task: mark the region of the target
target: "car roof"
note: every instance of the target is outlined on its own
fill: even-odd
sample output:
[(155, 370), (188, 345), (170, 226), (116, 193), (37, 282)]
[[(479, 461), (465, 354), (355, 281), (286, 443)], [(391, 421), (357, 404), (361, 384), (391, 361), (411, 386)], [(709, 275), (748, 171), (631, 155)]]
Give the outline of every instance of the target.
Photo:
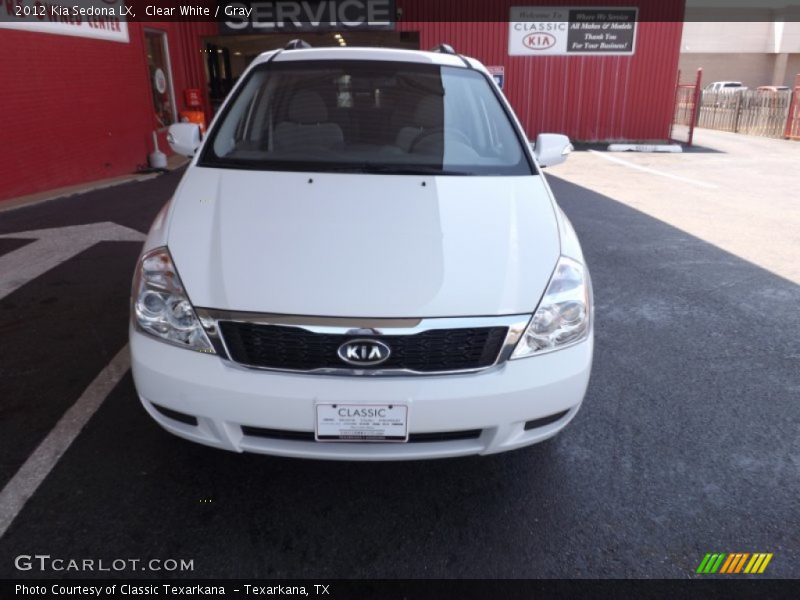
[(322, 47), (320, 48), (305, 48), (301, 49), (273, 50), (261, 54), (253, 61), (253, 65), (266, 62), (274, 57), (275, 62), (343, 60), (357, 60), (417, 63), (476, 69), (488, 74), (485, 67), (478, 61), (473, 58), (450, 53), (389, 48), (359, 47)]

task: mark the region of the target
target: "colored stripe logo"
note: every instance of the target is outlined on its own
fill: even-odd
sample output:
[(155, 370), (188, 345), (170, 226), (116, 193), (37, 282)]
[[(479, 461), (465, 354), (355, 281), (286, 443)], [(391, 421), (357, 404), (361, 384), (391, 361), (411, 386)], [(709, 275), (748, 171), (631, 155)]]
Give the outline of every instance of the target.
[(707, 553), (696, 570), (697, 574), (714, 574), (718, 573), (723, 574), (760, 574), (764, 572), (767, 566), (773, 557), (773, 553)]

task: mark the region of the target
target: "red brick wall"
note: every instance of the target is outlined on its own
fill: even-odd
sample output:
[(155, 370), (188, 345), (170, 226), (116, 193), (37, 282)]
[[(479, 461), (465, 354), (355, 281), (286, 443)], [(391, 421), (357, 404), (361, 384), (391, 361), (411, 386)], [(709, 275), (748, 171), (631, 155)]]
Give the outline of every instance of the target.
[[(130, 23), (128, 44), (86, 38), (0, 29), (0, 86), (2, 101), (0, 125), (0, 200), (50, 189), (134, 172), (147, 162), (147, 156), (152, 150), (151, 132), (156, 126), (153, 115), (149, 78), (143, 49), (144, 23)], [(185, 87), (205, 87), (200, 50), (200, 35), (214, 34), (216, 27), (212, 24), (189, 24), (155, 23), (152, 28), (167, 31), (178, 110), (184, 109), (182, 91)], [(161, 149), (167, 151), (162, 138)]]

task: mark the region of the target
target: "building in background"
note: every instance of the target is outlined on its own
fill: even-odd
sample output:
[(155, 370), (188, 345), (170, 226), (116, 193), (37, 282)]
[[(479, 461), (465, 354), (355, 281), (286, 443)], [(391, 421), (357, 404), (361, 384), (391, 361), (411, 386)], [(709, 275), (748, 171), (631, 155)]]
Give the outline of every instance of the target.
[[(225, 22), (120, 22), (96, 21), (44, 23), (29, 18), (9, 24), (14, 3), (0, 4), (0, 78), (3, 88), (2, 156), (0, 160), (0, 200), (133, 172), (146, 167), (156, 130), (161, 150), (167, 152), (163, 128), (199, 108), (207, 120), (253, 56), (300, 36), (314, 46), (369, 45), (427, 49), (444, 42), (488, 65), (515, 109), (530, 138), (543, 131), (564, 133), (577, 141), (666, 141), (674, 108), (675, 81), (680, 45), (684, 0), (597, 0), (532, 2), (529, 7), (524, 0), (488, 0), (484, 2), (413, 0), (277, 0), (265, 3), (262, 19)], [(270, 21), (269, 13), (279, 2), (285, 14), (302, 15), (305, 10), (330, 10), (321, 26)]]
[(703, 68), (703, 83), (708, 84), (715, 81), (738, 81), (752, 89), (766, 85), (781, 85), (792, 86), (796, 76), (800, 71), (800, 7), (788, 5), (787, 0), (764, 0), (759, 8), (726, 9), (722, 21), (719, 12), (704, 6), (709, 0), (699, 0), (687, 4), (686, 19), (683, 32), (679, 67), (685, 80), (699, 68)]
[[(18, 30), (8, 29), (0, 21), (0, 77), (4, 118), (0, 134), (0, 200), (130, 173), (146, 168), (149, 153), (153, 151), (153, 132), (175, 121), (180, 112), (188, 109), (183, 90), (206, 88), (203, 59), (200, 49), (201, 35), (215, 32), (215, 25), (208, 23), (116, 23), (108, 27), (92, 27), (84, 20), (79, 23), (48, 23), (49, 33), (35, 27)], [(164, 131), (159, 136), (160, 149), (166, 150)], [(0, 5), (1, 14), (11, 4)]]

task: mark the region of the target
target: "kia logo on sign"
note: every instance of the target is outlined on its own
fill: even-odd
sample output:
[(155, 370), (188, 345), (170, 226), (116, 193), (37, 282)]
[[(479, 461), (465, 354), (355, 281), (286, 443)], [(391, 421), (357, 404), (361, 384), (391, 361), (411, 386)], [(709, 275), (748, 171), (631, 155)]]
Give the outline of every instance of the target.
[(556, 43), (556, 38), (552, 34), (541, 32), (537, 32), (525, 36), (522, 41), (525, 46), (533, 50), (544, 50), (553, 47)]
[(343, 343), (338, 349), (338, 355), (341, 360), (346, 363), (355, 366), (369, 366), (381, 364), (387, 360), (391, 353), (391, 349), (385, 344), (377, 340), (363, 339), (356, 339)]

